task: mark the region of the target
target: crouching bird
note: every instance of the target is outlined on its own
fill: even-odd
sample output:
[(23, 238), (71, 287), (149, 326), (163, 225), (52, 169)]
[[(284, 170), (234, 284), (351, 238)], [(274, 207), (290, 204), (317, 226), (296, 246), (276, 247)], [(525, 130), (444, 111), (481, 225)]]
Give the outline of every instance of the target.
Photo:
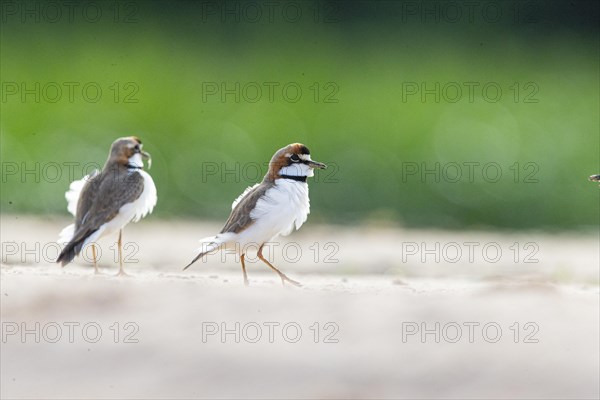
[(307, 178), (314, 176), (313, 168), (326, 168), (325, 164), (312, 160), (309, 149), (303, 144), (293, 143), (277, 151), (270, 161), (268, 171), (262, 182), (246, 189), (232, 204), (232, 211), (221, 232), (215, 236), (208, 237), (200, 241), (201, 245), (199, 253), (184, 270), (207, 254), (219, 250), (235, 251), (240, 257), (245, 286), (249, 284), (246, 271), (244, 257), (251, 246), (257, 246), (259, 258), (280, 276), (283, 285), (287, 282), (300, 287), (299, 283), (289, 278), (269, 262), (262, 254), (264, 245), (280, 235), (289, 235), (294, 229), (298, 230), (306, 220), (309, 213), (309, 202)]
[(155, 185), (149, 174), (143, 170), (143, 159), (147, 159), (149, 167), (151, 166), (150, 154), (142, 150), (142, 141), (138, 138), (133, 136), (116, 139), (112, 144), (108, 158), (101, 172), (96, 170), (82, 179), (71, 183), (70, 190), (65, 194), (68, 204), (68, 209), (75, 217), (75, 223), (68, 226), (60, 233), (59, 243), (67, 243), (56, 261), (64, 266), (72, 261), (85, 245), (92, 244), (95, 272), (98, 273), (95, 242), (102, 237), (118, 232), (119, 276), (128, 275), (123, 271), (122, 248), (122, 230), (128, 222), (136, 222), (152, 211), (157, 201), (157, 193)]

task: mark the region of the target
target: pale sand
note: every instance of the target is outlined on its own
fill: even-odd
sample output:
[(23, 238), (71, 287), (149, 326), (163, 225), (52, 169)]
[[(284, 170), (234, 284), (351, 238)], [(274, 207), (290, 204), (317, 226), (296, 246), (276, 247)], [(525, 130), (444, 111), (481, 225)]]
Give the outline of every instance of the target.
[[(307, 225), (281, 243), (297, 242), (303, 254), (295, 264), (275, 252), (274, 263), (289, 276), (304, 283), (302, 288), (283, 288), (274, 274), (257, 261), (247, 265), (252, 287), (243, 287), (240, 267), (231, 256), (222, 263), (218, 255), (183, 272), (181, 268), (192, 259), (197, 240), (219, 229), (219, 225), (190, 222), (143, 221), (126, 229), (123, 241), (133, 243), (137, 261), (125, 266), (132, 278), (116, 278), (110, 240), (101, 241), (103, 256), (100, 264), (105, 275), (95, 276), (88, 263), (80, 261), (63, 269), (52, 263), (52, 243), (67, 219), (2, 216), (1, 316), (3, 329), (1, 360), (1, 398), (537, 398), (599, 398), (600, 300), (598, 283), (599, 245), (597, 232), (588, 235), (502, 234), (483, 232), (455, 232), (368, 228), (344, 229)], [(449, 244), (473, 241), (498, 244), (507, 255), (494, 264), (480, 258), (453, 263), (413, 257), (402, 262), (401, 241)], [(508, 247), (514, 243), (534, 242), (538, 246), (537, 263), (515, 263)], [(336, 262), (326, 263), (321, 253), (315, 263), (314, 252), (308, 248), (316, 241), (321, 248), (330, 241), (337, 245)], [(440, 323), (438, 344), (433, 333), (424, 337), (406, 334), (423, 323), (435, 331), (435, 322)], [(39, 321), (40, 343), (35, 343), (35, 334), (9, 334), (10, 329), (34, 328)], [(208, 335), (208, 330), (222, 324), (240, 335)], [(485, 338), (481, 328), (490, 322), (503, 329), (498, 341), (494, 344), (495, 328), (490, 324)], [(73, 343), (69, 342), (68, 323), (79, 323), (73, 329)], [(139, 330), (131, 337), (139, 343), (123, 343), (136, 326)], [(467, 324), (477, 323), (471, 344)], [(102, 336), (94, 344), (95, 326), (102, 330)], [(115, 321), (119, 323), (118, 343), (114, 342)], [(519, 322), (519, 336), (515, 344), (514, 323)], [(457, 325), (463, 335), (453, 344)], [(273, 341), (269, 343), (269, 323), (273, 323)], [(537, 343), (524, 343), (530, 332)], [(54, 344), (57, 325), (63, 334)], [(315, 322), (319, 323), (319, 336), (315, 344)], [(254, 343), (257, 325), (263, 335)], [(295, 344), (296, 326), (303, 331)], [(330, 333), (337, 343), (325, 343)], [(287, 324), (287, 337), (281, 330)]]

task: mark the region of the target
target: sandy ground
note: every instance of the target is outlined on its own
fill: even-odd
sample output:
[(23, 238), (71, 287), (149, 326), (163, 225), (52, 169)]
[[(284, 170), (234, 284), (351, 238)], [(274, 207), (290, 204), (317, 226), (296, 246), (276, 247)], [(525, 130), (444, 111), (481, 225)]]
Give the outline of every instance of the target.
[[(250, 288), (243, 287), (240, 268), (233, 256), (214, 256), (182, 273), (181, 268), (192, 259), (198, 239), (216, 231), (220, 226), (195, 222), (142, 221), (125, 229), (128, 278), (117, 278), (112, 240), (101, 241), (101, 275), (94, 275), (89, 263), (81, 259), (63, 269), (52, 262), (57, 249), (53, 241), (68, 219), (1, 216), (2, 260), (0, 287), (2, 331), (1, 372), (1, 398), (521, 398), (599, 398), (600, 350), (599, 233), (565, 235), (430, 231), (367, 227), (352, 229), (308, 224), (272, 251), (270, 259), (290, 277), (304, 283), (302, 288), (282, 287), (274, 273), (255, 260), (249, 260)], [(491, 252), (500, 248), (501, 258)]]

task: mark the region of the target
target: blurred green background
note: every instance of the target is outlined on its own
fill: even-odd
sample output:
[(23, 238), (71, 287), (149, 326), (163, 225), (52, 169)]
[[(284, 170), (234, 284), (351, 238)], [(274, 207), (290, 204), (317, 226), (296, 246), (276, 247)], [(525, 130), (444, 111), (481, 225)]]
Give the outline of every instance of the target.
[[(0, 198), (2, 213), (66, 214), (65, 194), (72, 174), (79, 179), (87, 167), (104, 164), (111, 141), (120, 136), (139, 135), (154, 159), (151, 171), (160, 194), (155, 216), (226, 220), (232, 200), (247, 186), (259, 181), (273, 152), (290, 142), (302, 142), (310, 148), (314, 159), (331, 164), (310, 183), (313, 222), (355, 224), (372, 221), (414, 227), (539, 229), (584, 229), (597, 226), (599, 190), (586, 176), (599, 173), (599, 55), (598, 2), (475, 2), (470, 14), (468, 2), (425, 2), (188, 2), (80, 2), (70, 14), (63, 2), (59, 14), (44, 2), (3, 2), (0, 36), (2, 188)], [(221, 84), (234, 91), (222, 98)], [(422, 98), (423, 83), (431, 92)], [(267, 84), (274, 87), (272, 99)]]

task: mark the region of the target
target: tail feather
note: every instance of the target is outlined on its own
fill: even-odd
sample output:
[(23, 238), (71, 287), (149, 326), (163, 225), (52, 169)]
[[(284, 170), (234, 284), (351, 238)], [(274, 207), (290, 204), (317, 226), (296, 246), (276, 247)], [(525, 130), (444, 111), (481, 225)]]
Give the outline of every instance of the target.
[(218, 250), (226, 244), (222, 237), (218, 236), (209, 237), (201, 240), (201, 247), (199, 248), (200, 252), (188, 265), (183, 268), (184, 271), (205, 255), (211, 252)]
[(61, 264), (62, 267), (66, 266), (68, 263), (72, 262), (76, 255), (78, 255), (82, 248), (86, 238), (82, 238), (82, 239), (68, 243), (66, 247), (62, 250), (57, 259), (56, 262)]
[(183, 268), (184, 271), (201, 258), (209, 252), (203, 252), (201, 253), (200, 253), (187, 265)]
[(102, 232), (97, 230), (90, 230), (83, 232), (76, 233), (71, 240), (60, 253), (56, 261), (57, 263), (61, 263), (63, 267), (72, 262), (74, 258), (78, 255), (88, 239), (95, 233)]

